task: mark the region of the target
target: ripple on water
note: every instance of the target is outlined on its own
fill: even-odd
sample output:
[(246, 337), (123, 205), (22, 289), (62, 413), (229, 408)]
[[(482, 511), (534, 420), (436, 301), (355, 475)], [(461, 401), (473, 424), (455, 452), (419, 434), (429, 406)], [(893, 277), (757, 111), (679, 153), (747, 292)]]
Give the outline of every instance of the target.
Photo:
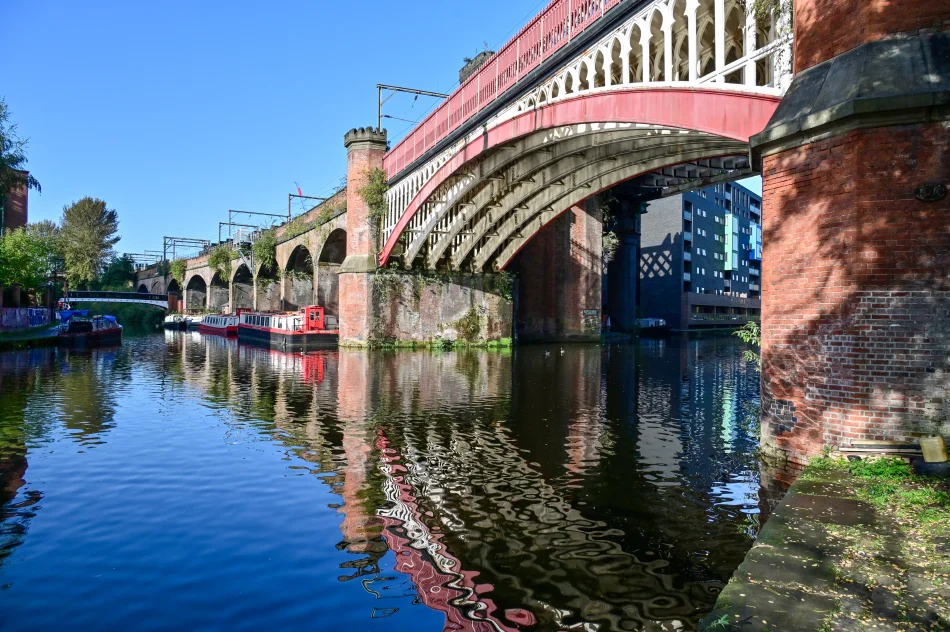
[(754, 455), (758, 378), (733, 339), (678, 340), (625, 347), (568, 346), (563, 355), (530, 346), (512, 352), (281, 354), (195, 334), (171, 334), (128, 339), (121, 349), (78, 353), (46, 349), (0, 354), (0, 597), (5, 629), (79, 628), (116, 629), (311, 627), (386, 630), (469, 630), (558, 629), (594, 623), (605, 629), (692, 630), (750, 546), (758, 524), (759, 482)]

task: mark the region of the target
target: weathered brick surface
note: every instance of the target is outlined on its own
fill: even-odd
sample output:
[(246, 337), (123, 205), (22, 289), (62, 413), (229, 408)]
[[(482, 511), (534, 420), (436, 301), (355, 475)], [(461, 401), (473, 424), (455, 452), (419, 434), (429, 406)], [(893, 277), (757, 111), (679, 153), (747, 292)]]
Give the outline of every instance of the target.
[(944, 0), (839, 0), (794, 0), (795, 72), (800, 72), (843, 53), (863, 43), (902, 33), (918, 33), (922, 31), (937, 31), (950, 29), (950, 5)]
[(371, 308), (370, 301), (372, 289), (372, 274), (364, 273), (349, 273), (339, 275), (340, 340), (341, 344), (364, 344), (368, 341), (371, 329)]
[(16, 187), (9, 193), (4, 203), (4, 210), (3, 227), (5, 231), (8, 231), (23, 227), (28, 223), (28, 190), (24, 187)]
[(824, 445), (839, 445), (851, 439), (904, 440), (934, 431), (938, 426), (950, 433), (947, 416), (950, 411), (950, 196), (935, 202), (918, 201), (913, 194), (916, 186), (930, 182), (950, 184), (950, 122), (859, 130), (828, 140), (764, 158), (763, 355), (763, 442), (798, 461), (820, 452)]
[(519, 276), (519, 310), (516, 316), (519, 338), (523, 340), (570, 340), (599, 339), (602, 283), (602, 215), (599, 202), (595, 197), (580, 206), (574, 207), (558, 217), (531, 239), (508, 268)]
[[(348, 132), (345, 142), (348, 150), (347, 174), (346, 257), (363, 255), (370, 256), (375, 262), (376, 246), (369, 214), (369, 209), (359, 192), (365, 185), (371, 171), (382, 167), (382, 161), (385, 154), (385, 134), (379, 135), (372, 129)], [(365, 343), (370, 336), (372, 275), (361, 272), (341, 274), (339, 282), (340, 334), (341, 343)]]

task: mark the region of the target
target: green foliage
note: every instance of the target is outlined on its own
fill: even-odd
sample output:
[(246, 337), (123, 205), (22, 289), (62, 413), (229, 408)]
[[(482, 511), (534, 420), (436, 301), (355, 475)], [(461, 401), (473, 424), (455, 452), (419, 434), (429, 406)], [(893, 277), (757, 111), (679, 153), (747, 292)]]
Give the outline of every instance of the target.
[(19, 285), (24, 290), (34, 290), (44, 285), (47, 279), (49, 266), (47, 254), (44, 250), (42, 242), (33, 235), (21, 228), (10, 232), (0, 238), (0, 284), (7, 286)]
[(385, 172), (378, 168), (366, 172), (366, 183), (359, 189), (358, 193), (363, 201), (368, 205), (368, 217), (374, 237), (378, 242), (382, 220), (387, 212), (387, 203), (386, 194), (389, 188)]
[(113, 258), (107, 266), (100, 279), (99, 284), (101, 288), (114, 288), (118, 291), (127, 291), (130, 287), (135, 278), (135, 273), (134, 262), (128, 254), (121, 257)]
[(286, 224), (284, 226), (284, 232), (281, 238), (285, 241), (292, 239), (308, 231), (313, 227), (310, 222), (306, 222), (300, 217), (296, 217)]
[(231, 277), (232, 267), (231, 263), (235, 256), (235, 252), (231, 246), (226, 244), (222, 244), (213, 248), (209, 256), (208, 263), (211, 268), (220, 274), (220, 275), (225, 282), (229, 282)]
[[(761, 329), (758, 322), (750, 321), (740, 329), (733, 333), (745, 342), (754, 346), (758, 349), (761, 347)], [(747, 361), (754, 362), (759, 369), (761, 368), (761, 356), (757, 351), (749, 350), (745, 350), (743, 355)]]
[(914, 477), (910, 466), (901, 459), (892, 457), (873, 460), (864, 459), (848, 463), (848, 469), (851, 474), (857, 477), (867, 479), (873, 478), (891, 481), (904, 481)]
[(501, 271), (495, 275), (495, 289), (501, 297), (507, 300), (512, 300), (514, 289), (514, 275), (506, 271)]
[(402, 280), (402, 275), (388, 268), (386, 269), (377, 269), (373, 277), (373, 289), (378, 294), (381, 299), (386, 300), (392, 297), (401, 297), (403, 285)]
[(260, 265), (262, 269), (270, 269), (276, 266), (276, 251), (277, 241), (276, 230), (271, 229), (262, 231), (253, 245), (252, 250), (256, 264)]
[(793, 13), (793, 0), (740, 0), (742, 4), (753, 13), (757, 22), (762, 23), (768, 23), (773, 14), (778, 18), (785, 18), (790, 26)]
[(28, 161), (26, 155), (26, 149), (28, 145), (28, 139), (19, 139), (17, 131), (17, 125), (9, 123), (10, 114), (5, 100), (0, 97), (0, 197), (8, 196), (11, 191), (21, 187), (41, 191), (41, 185), (33, 176), (25, 173), (25, 168)]
[(458, 331), (460, 337), (467, 342), (473, 342), (477, 339), (481, 329), (481, 319), (477, 311), (474, 307), (470, 307), (469, 311), (460, 319), (453, 323), (453, 327)]
[(609, 263), (613, 261), (619, 248), (620, 240), (614, 231), (609, 231), (602, 234), (602, 247), (603, 267), (605, 271)]
[(187, 269), (187, 264), (185, 260), (181, 259), (177, 259), (169, 263), (169, 275), (178, 282), (179, 286), (184, 286), (184, 279)]
[(61, 224), (62, 246), (67, 280), (73, 285), (87, 284), (95, 280), (103, 270), (106, 264), (113, 256), (113, 247), (120, 239), (117, 234), (118, 228), (118, 219), (116, 211), (107, 208), (104, 201), (96, 198), (86, 197), (64, 208)]

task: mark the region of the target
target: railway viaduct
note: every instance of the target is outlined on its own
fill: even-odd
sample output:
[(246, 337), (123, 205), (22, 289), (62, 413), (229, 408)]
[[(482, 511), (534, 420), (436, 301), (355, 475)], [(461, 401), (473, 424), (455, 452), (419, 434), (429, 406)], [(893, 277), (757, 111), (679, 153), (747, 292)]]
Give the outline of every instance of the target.
[[(141, 290), (182, 292), (186, 306), (289, 308), (315, 300), (339, 311), (343, 344), (443, 338), (584, 340), (598, 337), (601, 302), (604, 199), (632, 183), (651, 185), (657, 195), (757, 172), (763, 174), (763, 446), (796, 462), (852, 439), (898, 440), (950, 429), (950, 254), (948, 126), (950, 119), (950, 10), (946, 3), (905, 0), (898, 8), (883, 0), (794, 0), (794, 16), (756, 14), (749, 4), (732, 0), (554, 0), (406, 137), (391, 147), (384, 129), (358, 128), (345, 134), (349, 184), (334, 200), (340, 210), (330, 219), (327, 206), (313, 210), (309, 231), (279, 243), (276, 270), (251, 270), (239, 264), (223, 277), (200, 259), (189, 261), (184, 287), (171, 288), (164, 278), (141, 276)], [(621, 278), (636, 278), (639, 261), (620, 244)], [(385, 203), (362, 194), (382, 170)], [(612, 213), (636, 214), (637, 208), (613, 208)]]

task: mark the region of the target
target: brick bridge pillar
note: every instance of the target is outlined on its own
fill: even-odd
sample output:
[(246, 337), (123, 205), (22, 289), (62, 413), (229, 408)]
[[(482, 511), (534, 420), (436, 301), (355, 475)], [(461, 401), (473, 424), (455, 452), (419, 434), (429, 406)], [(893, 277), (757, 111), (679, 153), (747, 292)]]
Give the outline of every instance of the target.
[(795, 77), (784, 100), (764, 131), (752, 138), (752, 158), (762, 164), (764, 198), (762, 442), (765, 449), (802, 464), (827, 446), (839, 446), (855, 439), (912, 441), (916, 436), (950, 431), (950, 201), (945, 192), (950, 180), (950, 57), (950, 4), (931, 0), (906, 0), (896, 3), (879, 0), (795, 0)]
[(377, 253), (375, 229), (372, 225), (368, 206), (358, 193), (365, 184), (370, 171), (381, 167), (386, 150), (386, 131), (372, 128), (351, 129), (345, 136), (344, 143), (348, 153), (347, 168), (347, 180), (346, 257), (339, 271), (340, 344), (364, 344), (369, 340), (372, 323), (371, 305), (372, 291), (372, 278), (377, 266)]
[(517, 311), (515, 317), (519, 340), (524, 342), (543, 341), (600, 341), (602, 282), (602, 212), (600, 198), (595, 196), (571, 208), (551, 222), (529, 241), (509, 266), (509, 270), (519, 275)]

